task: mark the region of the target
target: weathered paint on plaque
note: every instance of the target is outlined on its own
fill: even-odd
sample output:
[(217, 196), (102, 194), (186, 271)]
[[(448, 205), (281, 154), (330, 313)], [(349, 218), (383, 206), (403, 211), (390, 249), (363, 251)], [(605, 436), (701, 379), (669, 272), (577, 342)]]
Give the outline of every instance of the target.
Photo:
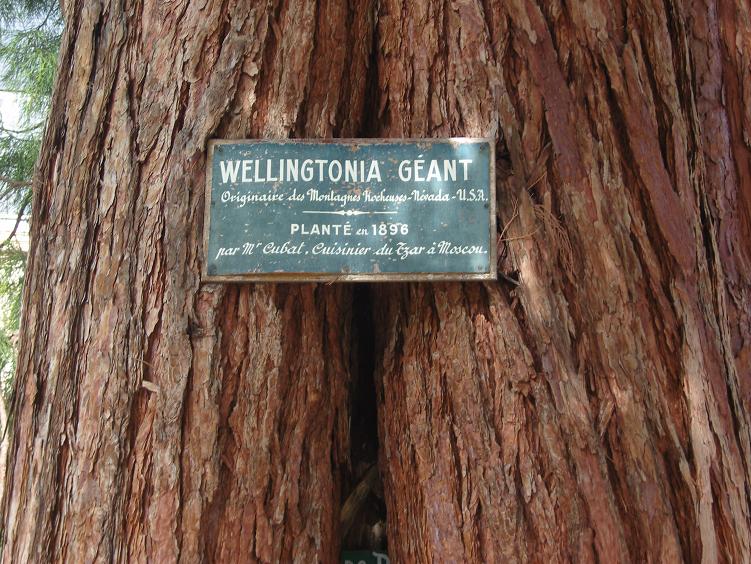
[(328, 276), (361, 279), (385, 277), (485, 278), (494, 277), (494, 196), (492, 172), (492, 144), (487, 139), (415, 140), (357, 140), (342, 142), (260, 141), (214, 141), (210, 149), (209, 208), (207, 215), (207, 278), (262, 279), (273, 274), (307, 274), (314, 279)]

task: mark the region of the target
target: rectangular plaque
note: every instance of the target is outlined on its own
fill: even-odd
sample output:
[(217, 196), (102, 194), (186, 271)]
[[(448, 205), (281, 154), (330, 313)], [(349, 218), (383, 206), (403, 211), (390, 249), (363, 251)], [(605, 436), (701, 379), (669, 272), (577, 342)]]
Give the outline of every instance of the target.
[(249, 140), (213, 140), (209, 145), (205, 223), (205, 246), (204, 279), (209, 281), (444, 280), (492, 279), (496, 278), (494, 144), (491, 139), (462, 139), (389, 140), (385, 139), (257, 141)]

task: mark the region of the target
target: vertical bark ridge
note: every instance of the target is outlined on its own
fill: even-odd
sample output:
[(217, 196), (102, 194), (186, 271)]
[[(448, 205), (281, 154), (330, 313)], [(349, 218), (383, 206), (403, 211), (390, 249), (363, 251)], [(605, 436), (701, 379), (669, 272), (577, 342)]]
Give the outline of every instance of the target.
[[(7, 560), (49, 559), (194, 561), (201, 558), (275, 560), (334, 560), (338, 552), (338, 512), (341, 466), (346, 463), (348, 439), (347, 391), (349, 378), (348, 315), (349, 289), (305, 285), (282, 288), (199, 286), (205, 143), (213, 135), (283, 137), (291, 135), (330, 136), (335, 128), (351, 136), (362, 121), (362, 106), (339, 107), (339, 97), (363, 99), (373, 11), (354, 12), (342, 1), (322, 13), (314, 2), (269, 3), (252, 6), (231, 2), (131, 5), (125, 13), (118, 4), (87, 2), (69, 6), (60, 77), (36, 193), (35, 247), (31, 251), (27, 296), (40, 296), (24, 313), (30, 337), (20, 355), (14, 466), (7, 476), (10, 491), (22, 486), (24, 491), (4, 506), (8, 524), (4, 555)], [(315, 105), (324, 91), (332, 97), (328, 109), (319, 113)], [(333, 77), (351, 72), (351, 81), (340, 93)], [(360, 34), (339, 35), (345, 15)]]
[[(462, 19), (444, 32), (448, 44), (465, 42), (477, 56), (463, 59), (449, 49), (431, 68), (464, 69), (451, 75), (466, 99), (456, 98), (459, 120), (448, 123), (442, 135), (482, 135), (500, 125), (512, 165), (510, 179), (501, 178), (499, 226), (508, 225), (506, 270), (520, 272), (521, 286), (511, 291), (486, 287), (490, 310), (513, 310), (528, 347), (511, 352), (526, 370), (481, 369), (477, 359), (486, 345), (477, 337), (451, 338), (472, 323), (485, 323), (490, 315), (477, 298), (460, 308), (452, 291), (404, 288), (382, 293), (395, 304), (379, 316), (385, 357), (380, 368), (382, 457), (388, 497), (390, 540), (402, 560), (459, 559), (479, 554), (527, 560), (543, 554), (585, 560), (748, 558), (749, 551), (748, 444), (748, 417), (736, 364), (741, 348), (728, 339), (735, 320), (724, 313), (726, 299), (713, 241), (715, 224), (702, 222), (702, 194), (714, 192), (704, 171), (703, 125), (694, 112), (695, 89), (685, 14), (676, 5), (625, 6), (621, 18), (609, 18), (615, 7), (601, 1), (575, 5), (460, 2), (450, 6)], [(412, 64), (412, 74), (400, 70), (418, 48), (394, 38), (384, 49), (383, 64), (395, 77), (381, 84), (389, 113), (381, 134), (434, 134), (419, 101), (410, 107), (411, 93), (427, 91), (435, 73)], [(386, 4), (386, 13), (400, 13), (402, 29), (421, 28), (426, 36), (443, 21), (394, 1)], [(511, 417), (521, 430), (509, 434), (507, 420), (484, 406), (503, 405), (516, 395), (538, 418)], [(473, 381), (492, 399), (469, 410), (461, 401)], [(506, 503), (510, 523), (495, 536), (483, 532), (498, 529), (499, 517), (486, 509)], [(409, 304), (416, 299), (430, 303), (432, 294), (438, 314), (418, 317)], [(498, 385), (526, 372), (537, 385), (519, 387)], [(508, 351), (507, 333), (494, 324), (494, 347)], [(435, 512), (450, 516), (443, 535), (435, 524)], [(563, 451), (558, 454), (542, 436), (560, 439)], [(498, 465), (494, 442), (500, 451), (516, 453)], [(466, 294), (481, 295), (480, 286), (467, 287)], [(534, 544), (557, 538), (555, 548)], [(710, 252), (704, 245), (706, 228), (710, 229)], [(717, 21), (713, 31), (733, 24)], [(492, 100), (498, 113), (480, 102)], [(456, 415), (471, 412), (471, 423)], [(466, 62), (488, 60), (475, 68)], [(463, 465), (461, 454), (475, 457)], [(483, 17), (487, 27), (473, 23)]]

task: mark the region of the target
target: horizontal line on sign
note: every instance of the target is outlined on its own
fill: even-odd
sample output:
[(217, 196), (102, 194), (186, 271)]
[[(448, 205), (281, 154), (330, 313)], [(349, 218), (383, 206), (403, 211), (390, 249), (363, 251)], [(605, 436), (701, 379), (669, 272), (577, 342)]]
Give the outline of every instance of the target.
[(399, 213), (396, 211), (370, 211), (348, 210), (327, 211), (321, 210), (303, 210), (302, 213), (307, 214), (329, 214), (347, 216), (367, 215), (386, 214), (390, 215)]

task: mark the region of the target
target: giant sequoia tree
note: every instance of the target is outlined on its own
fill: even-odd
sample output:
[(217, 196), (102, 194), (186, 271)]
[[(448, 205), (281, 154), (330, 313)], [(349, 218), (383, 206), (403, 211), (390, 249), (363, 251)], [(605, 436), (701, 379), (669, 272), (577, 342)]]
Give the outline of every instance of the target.
[[(341, 508), (361, 469), (377, 459), (387, 511), (388, 552), (399, 561), (749, 561), (751, 552), (751, 20), (746, 0), (584, 1), (418, 0), (156, 1), (65, 0), (65, 34), (52, 112), (34, 182), (34, 218), (3, 512), (4, 561), (336, 561), (342, 538)], [(203, 284), (200, 279), (206, 150), (210, 138), (440, 137), (496, 137), (500, 277), (497, 282), (382, 284)], [(363, 416), (377, 413), (377, 434)]]

